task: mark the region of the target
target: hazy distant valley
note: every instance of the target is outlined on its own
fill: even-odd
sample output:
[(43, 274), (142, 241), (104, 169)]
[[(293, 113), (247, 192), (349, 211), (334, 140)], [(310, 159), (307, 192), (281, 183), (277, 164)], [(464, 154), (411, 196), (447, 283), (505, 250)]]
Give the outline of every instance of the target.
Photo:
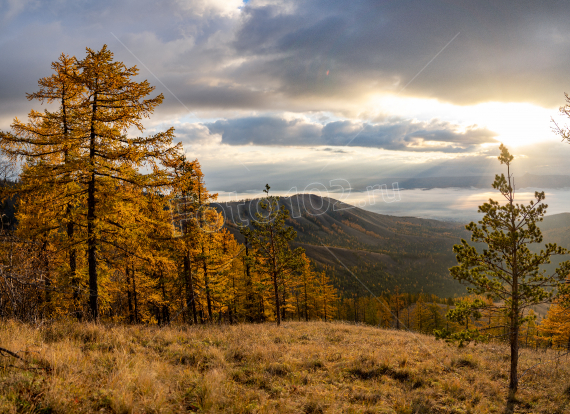
[[(370, 190), (373, 186), (365, 183), (357, 184), (350, 183), (352, 187), (341, 192), (335, 192), (336, 188), (331, 187), (328, 192), (323, 184), (311, 184), (304, 187), (300, 185), (291, 190), (286, 191), (272, 190), (272, 193), (282, 196), (289, 196), (297, 193), (310, 193), (333, 198), (368, 211), (385, 215), (404, 217), (415, 217), (462, 223), (480, 219), (481, 214), (477, 213), (478, 206), (492, 198), (497, 199), (497, 192), (490, 187), (494, 177), (488, 176), (476, 176), (472, 177), (436, 177), (414, 178), (393, 178), (375, 179), (375, 191)], [(534, 197), (534, 191), (546, 191), (547, 214), (552, 215), (566, 212), (570, 203), (570, 176), (563, 175), (555, 176), (525, 174), (516, 178), (517, 197), (520, 202), (527, 202)], [(258, 198), (263, 196), (262, 190), (254, 191), (233, 192), (219, 191), (218, 203), (234, 202), (238, 200)], [(377, 190), (382, 185), (386, 186), (384, 192)]]

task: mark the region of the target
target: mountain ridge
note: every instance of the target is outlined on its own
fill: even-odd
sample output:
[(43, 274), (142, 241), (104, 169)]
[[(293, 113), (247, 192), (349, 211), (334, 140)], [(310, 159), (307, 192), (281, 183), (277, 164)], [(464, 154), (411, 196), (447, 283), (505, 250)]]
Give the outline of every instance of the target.
[[(298, 232), (294, 245), (304, 247), (308, 256), (321, 268), (327, 267), (335, 270), (337, 286), (348, 293), (365, 293), (356, 277), (360, 279), (376, 294), (399, 288), (406, 291), (432, 293), (447, 296), (452, 296), (464, 293), (464, 287), (450, 277), (447, 269), (455, 263), (451, 248), (466, 233), (459, 224), (411, 217), (397, 217), (378, 214), (329, 198), (324, 198), (311, 194), (301, 194), (290, 197), (281, 197), (279, 203), (289, 210), (291, 216), (286, 222)], [(223, 211), (226, 218), (226, 227), (240, 242), (244, 242), (238, 226), (248, 223), (259, 209), (259, 199), (220, 204), (218, 209)]]
[[(328, 268), (334, 271), (336, 285), (346, 294), (368, 294), (361, 281), (376, 295), (397, 289), (411, 293), (423, 292), (444, 297), (466, 294), (465, 286), (451, 278), (448, 269), (457, 263), (451, 247), (462, 239), (470, 240), (470, 233), (465, 230), (464, 223), (450, 222), (412, 217), (401, 217), (385, 215), (365, 210), (331, 198), (308, 194), (299, 194), (289, 197), (281, 197), (279, 201), (291, 214), (286, 223), (297, 231), (297, 238), (293, 244), (304, 248), (308, 257), (313, 260), (319, 269)], [(260, 198), (217, 204), (218, 211), (222, 211), (226, 219), (225, 227), (243, 244), (244, 239), (239, 230), (241, 225), (250, 224), (256, 213), (262, 211), (259, 205)], [(570, 212), (545, 217), (540, 226), (543, 231), (545, 241), (557, 243), (570, 249)], [(559, 261), (555, 261), (547, 270), (554, 270)]]
[[(384, 178), (379, 180), (380, 182), (391, 183), (398, 183), (399, 189), (423, 189), (446, 188), (480, 188), (487, 189), (494, 180), (494, 176), (479, 175), (477, 176), (448, 176), (396, 178)], [(570, 175), (537, 175), (528, 173), (515, 177), (517, 189), (528, 188), (540, 188), (551, 189), (570, 188)]]

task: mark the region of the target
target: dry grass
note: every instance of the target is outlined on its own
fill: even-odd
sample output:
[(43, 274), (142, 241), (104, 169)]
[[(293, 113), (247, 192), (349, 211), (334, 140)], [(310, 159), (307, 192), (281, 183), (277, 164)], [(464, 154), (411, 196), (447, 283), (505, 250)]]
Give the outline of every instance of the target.
[[(477, 345), (460, 349), (427, 336), (338, 323), (286, 323), (280, 328), (270, 325), (253, 325), (194, 327), (107, 326), (72, 323), (60, 323), (38, 328), (6, 321), (0, 325), (0, 346), (20, 353), (39, 370), (24, 370), (25, 365), (7, 357), (0, 358), (0, 412), (73, 413), (99, 412), (126, 413), (222, 412), (239, 413), (504, 413), (508, 366), (507, 348), (502, 345)], [(570, 371), (567, 360), (543, 364), (523, 379), (516, 411), (530, 413), (570, 413), (569, 397)], [(556, 356), (553, 351), (535, 353), (525, 350), (522, 357), (523, 368)]]

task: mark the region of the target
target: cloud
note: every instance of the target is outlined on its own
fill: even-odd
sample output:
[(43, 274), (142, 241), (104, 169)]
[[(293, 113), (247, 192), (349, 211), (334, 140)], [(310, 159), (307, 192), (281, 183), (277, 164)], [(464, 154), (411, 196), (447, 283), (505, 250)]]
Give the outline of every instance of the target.
[[(342, 96), (355, 98), (368, 93), (401, 93), (408, 96), (435, 98), (459, 104), (473, 104), (486, 101), (525, 101), (550, 106), (559, 104), (563, 98), (562, 92), (570, 86), (566, 73), (570, 58), (570, 29), (565, 23), (570, 15), (570, 9), (563, 3), (521, 1), (514, 5), (510, 3), (457, 1), (453, 3), (432, 1), (384, 2), (357, 0), (347, 6), (345, 2), (315, 0), (307, 2), (294, 2), (298, 7), (284, 12), (279, 4), (259, 6), (254, 2), (244, 8), (244, 20), (238, 31), (234, 45), (239, 52), (250, 57), (244, 66), (250, 79), (271, 79), (279, 85), (277, 90), (292, 97)], [(457, 38), (414, 79), (417, 75), (458, 32)], [(412, 82), (402, 93), (402, 88), (413, 78)]]
[[(564, 2), (515, 2), (418, 0), (398, 2), (319, 0), (214, 0), (167, 0), (160, 2), (136, 0), (90, 2), (62, 0), (52, 2), (0, 0), (1, 17), (0, 34), (0, 129), (7, 129), (14, 115), (24, 119), (30, 108), (42, 108), (26, 100), (25, 93), (36, 91), (38, 79), (51, 73), (50, 65), (62, 52), (82, 58), (86, 46), (96, 49), (107, 43), (119, 61), (140, 67), (140, 79), (148, 79), (166, 99), (149, 122), (153, 127), (175, 124), (178, 136), (196, 156), (203, 156), (208, 180), (220, 186), (243, 179), (243, 186), (259, 181), (283, 182), (344, 177), (375, 185), (368, 177), (452, 174), (474, 174), (495, 166), (494, 154), (486, 153), (484, 144), (495, 142), (494, 126), (478, 116), (446, 112), (444, 101), (466, 109), (479, 102), (530, 102), (549, 109), (564, 102), (563, 91), (570, 91), (570, 80), (567, 75), (570, 64), (570, 9)], [(519, 163), (540, 174), (567, 170), (559, 144), (528, 150), (529, 160)], [(389, 103), (374, 107), (377, 98), (398, 95), (398, 115), (421, 119), (395, 119)], [(498, 113), (495, 118), (527, 128), (520, 120), (526, 113)], [(331, 177), (318, 173), (333, 158)], [(419, 99), (421, 108), (409, 108), (414, 98), (433, 98), (433, 102)], [(435, 56), (458, 33), (457, 38), (432, 61)], [(426, 107), (437, 100), (439, 107)], [(251, 151), (246, 159), (240, 151)]]
[[(3, 79), (0, 108), (9, 108), (16, 100), (24, 101), (24, 93), (34, 90), (38, 78), (49, 73), (49, 64), (62, 52), (82, 56), (85, 45), (96, 49), (107, 42), (118, 59), (141, 67), (141, 77), (149, 78), (166, 97), (165, 109), (181, 112), (184, 108), (159, 82), (164, 84), (190, 109), (282, 110), (287, 111), (342, 110), (361, 103), (366, 96), (389, 93), (441, 100), (463, 105), (489, 101), (524, 101), (550, 107), (563, 104), (563, 91), (570, 91), (567, 69), (570, 65), (570, 8), (563, 2), (520, 1), (515, 4), (485, 0), (475, 3), (465, 0), (451, 3), (437, 0), (396, 2), (379, 2), (370, 0), (336, 1), (331, 0), (249, 1), (166, 0), (159, 3), (148, 0), (102, 1), (94, 3), (65, 0), (50, 2), (2, 0), (6, 12), (0, 32), (0, 75)], [(458, 37), (414, 79), (419, 72), (458, 33)], [(115, 34), (130, 50), (125, 49), (111, 34)], [(152, 74), (139, 63), (138, 58), (149, 68)]]
[[(203, 124), (193, 123), (195, 124), (185, 124), (176, 126), (176, 138), (185, 144), (190, 144), (204, 146), (214, 146), (220, 143), (222, 139), (220, 135), (213, 133)], [(159, 128), (159, 130), (163, 130), (165, 128)]]
[(351, 121), (334, 121), (323, 125), (300, 119), (287, 120), (279, 117), (268, 116), (220, 120), (205, 124), (211, 134), (222, 135), (221, 143), (231, 145), (296, 146), (332, 146), (343, 147), (354, 146), (379, 148), (391, 150), (461, 152), (472, 150), (480, 144), (496, 142), (493, 138), (496, 134), (484, 128), (472, 126), (462, 130), (459, 126), (436, 120), (429, 122), (416, 122), (409, 120), (396, 120), (389, 122), (373, 124), (369, 123), (358, 123)]
[(274, 117), (251, 117), (228, 120), (220, 120), (206, 125), (212, 134), (221, 134), (223, 144), (236, 145), (253, 145), (302, 146), (315, 145), (319, 142), (321, 134), (321, 128), (318, 124), (314, 124), (298, 119), (288, 121), (282, 118)]
[[(491, 185), (495, 174), (506, 173), (506, 166), (501, 166), (497, 159), (499, 152), (497, 146), (482, 149), (476, 152), (454, 154), (422, 152), (411, 155), (409, 151), (386, 151), (373, 148), (352, 147), (349, 153), (335, 153), (318, 149), (296, 148), (285, 148), (280, 150), (278, 154), (252, 149), (247, 152), (247, 147), (233, 146), (221, 146), (207, 149), (199, 148), (190, 152), (189, 156), (199, 158), (205, 175), (208, 188), (216, 191), (241, 192), (252, 190), (261, 191), (267, 182), (277, 191), (287, 191), (294, 187), (300, 192), (310, 183), (322, 183), (326, 188), (333, 189), (331, 182), (338, 179), (347, 180), (355, 191), (363, 191), (369, 186), (387, 184), (389, 188), (393, 182), (405, 183), (408, 178), (437, 177), (444, 177), (443, 183), (449, 177), (462, 177), (473, 176), (488, 177), (481, 183), (488, 185), (489, 191), (493, 191)], [(550, 143), (542, 145), (533, 145), (514, 151), (515, 160), (511, 167), (511, 171), (517, 178), (527, 173), (546, 176), (553, 175), (570, 175), (570, 165), (567, 161), (570, 156), (570, 145), (558, 143)], [(543, 164), (546, 158), (549, 165)]]

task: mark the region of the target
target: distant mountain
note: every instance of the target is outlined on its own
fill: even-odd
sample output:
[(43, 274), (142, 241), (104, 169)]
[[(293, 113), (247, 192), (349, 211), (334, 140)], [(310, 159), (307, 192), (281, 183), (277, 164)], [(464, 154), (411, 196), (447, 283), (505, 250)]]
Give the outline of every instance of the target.
[(546, 216), (543, 222), (538, 225), (543, 233), (544, 240), (548, 242), (555, 243), (565, 248), (570, 249), (570, 213), (555, 214), (557, 215)]
[[(545, 217), (543, 222), (538, 224), (542, 232), (544, 240), (544, 243), (555, 243), (560, 246), (570, 250), (570, 213), (562, 213)], [(553, 256), (551, 264), (545, 265), (545, 269), (549, 272), (553, 272), (558, 266), (560, 262), (570, 260), (570, 256), (565, 255), (563, 256)], [(530, 247), (532, 251), (539, 251), (544, 246), (535, 245)]]
[[(468, 234), (460, 224), (408, 217), (394, 217), (371, 212), (328, 198), (322, 198), (315, 195), (305, 194), (284, 198), (280, 202), (292, 213), (288, 222), (298, 233), (296, 244), (305, 248), (308, 256), (320, 266), (334, 267), (337, 278), (336, 284), (347, 293), (366, 293), (357, 278), (375, 293), (380, 293), (388, 289), (392, 291), (399, 285), (400, 291), (433, 293), (443, 297), (465, 293), (465, 288), (449, 276), (448, 268), (456, 263), (451, 247)], [(218, 207), (224, 211), (228, 228), (241, 243), (244, 239), (239, 232), (239, 225), (247, 224), (255, 215), (259, 200), (250, 200), (242, 202), (225, 203)], [(353, 274), (346, 270), (345, 265)]]
[[(489, 188), (491, 184), (494, 180), (494, 176), (446, 176), (442, 177), (426, 177), (404, 178), (386, 178), (378, 182), (392, 183), (397, 182), (401, 189), (410, 189), (423, 188), (427, 189), (438, 188)], [(528, 173), (519, 177), (515, 177), (515, 183), (518, 188), (570, 188), (570, 175), (534, 175)]]
[[(378, 214), (329, 198), (323, 198), (308, 193), (279, 199), (290, 212), (292, 217), (287, 221), (298, 233), (296, 245), (303, 247), (310, 258), (321, 267), (328, 266), (335, 270), (337, 286), (346, 294), (368, 294), (357, 278), (376, 294), (399, 287), (400, 291), (415, 293), (421, 291), (443, 297), (465, 294), (465, 287), (450, 277), (448, 269), (457, 263), (451, 248), (463, 238), (470, 240), (470, 234), (465, 229), (463, 223), (454, 223), (409, 217), (398, 217)], [(226, 226), (240, 242), (244, 241), (239, 231), (239, 226), (248, 224), (260, 210), (259, 199), (221, 204), (218, 208), (223, 209), (226, 219)], [(570, 249), (570, 212), (546, 217), (540, 226), (543, 231), (545, 242), (555, 242)], [(559, 260), (555, 260), (547, 269), (554, 270)], [(562, 256), (560, 260), (570, 259)]]

